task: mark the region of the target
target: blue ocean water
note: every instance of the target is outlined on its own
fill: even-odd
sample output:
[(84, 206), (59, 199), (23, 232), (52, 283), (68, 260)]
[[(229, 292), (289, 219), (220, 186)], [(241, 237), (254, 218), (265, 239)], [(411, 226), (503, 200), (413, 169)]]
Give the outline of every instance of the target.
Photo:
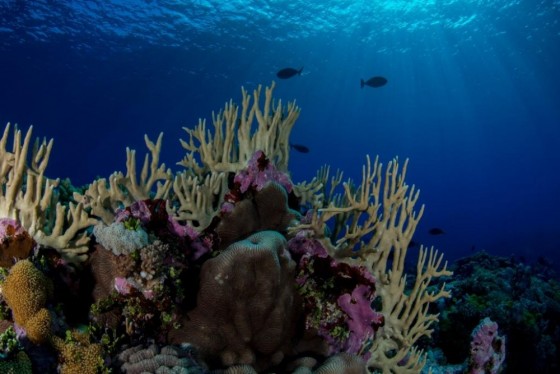
[[(0, 123), (17, 123), (22, 129), (34, 124), (34, 135), (56, 139), (48, 170), (48, 177), (69, 177), (77, 186), (125, 168), (126, 146), (145, 152), (144, 133), (154, 139), (164, 131), (163, 160), (173, 169), (184, 153), (177, 139), (186, 137), (181, 127), (194, 127), (200, 118), (208, 118), (231, 98), (239, 102), (241, 85), (250, 90), (277, 80), (275, 96), (285, 101), (294, 99), (303, 110), (292, 134), (292, 142), (309, 146), (310, 154), (293, 153), (289, 162), (294, 181), (310, 180), (324, 163), (344, 170), (347, 177), (359, 178), (366, 154), (378, 155), (385, 165), (394, 157), (410, 158), (407, 180), (421, 189), (421, 201), (427, 207), (414, 241), (438, 247), (451, 260), (483, 249), (494, 254), (521, 256), (530, 261), (542, 256), (560, 265), (560, 0), (480, 0), (370, 1), (363, 0), (187, 1), (103, 1), (1, 0), (0, 5)], [(388, 78), (387, 86), (360, 89), (360, 79), (378, 75)], [(301, 76), (278, 81), (275, 73), (283, 67), (304, 68)], [(436, 226), (446, 233), (435, 237), (427, 232)]]

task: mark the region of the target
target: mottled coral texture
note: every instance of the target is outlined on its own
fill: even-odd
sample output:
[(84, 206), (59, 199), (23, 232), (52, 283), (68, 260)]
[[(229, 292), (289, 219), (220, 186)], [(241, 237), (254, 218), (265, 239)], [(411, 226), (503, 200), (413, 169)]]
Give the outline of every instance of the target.
[(27, 354), (23, 351), (19, 351), (14, 359), (6, 360), (0, 360), (0, 373), (5, 374), (32, 374), (33, 372), (32, 364)]
[(14, 321), (19, 325), (26, 329), (27, 335), (30, 341), (36, 344), (44, 343), (50, 335), (50, 326), (51, 320), (49, 312), (45, 308), (48, 298), (52, 292), (52, 285), (48, 279), (29, 260), (22, 260), (15, 264), (12, 268), (2, 287), (2, 291), (8, 305), (12, 311)]
[[(241, 107), (230, 101), (213, 119), (213, 129), (202, 119), (181, 143), (187, 154), (179, 164), (185, 169), (175, 175), (159, 161), (162, 136), (154, 143), (145, 138), (149, 151), (141, 171), (137, 173), (135, 151), (127, 148), (127, 172), (92, 182), (83, 194), (73, 193), (74, 201), (59, 200), (60, 181), (43, 177), (52, 144), (45, 141), (30, 149), (31, 129), (25, 134), (16, 129), (13, 151), (6, 150), (9, 125), (0, 139), (0, 217), (17, 218), (43, 250), (46, 245), (58, 250), (66, 262), (82, 263), (89, 256), (94, 301), (89, 322), (123, 332), (129, 340), (125, 344), (149, 346), (148, 338), (162, 344), (192, 343), (208, 366), (233, 374), (282, 370), (287, 363), (305, 355), (316, 359), (293, 369), (298, 373), (363, 373), (365, 369), (386, 373), (410, 373), (422, 371), (425, 358), (415, 345), (419, 338), (429, 336), (438, 316), (430, 313), (429, 304), (450, 295), (444, 284), (438, 291), (429, 288), (433, 279), (451, 275), (437, 250), (421, 247), (414, 277), (405, 274), (405, 257), (423, 210), (415, 211), (419, 191), (404, 182), (407, 162), (401, 170), (397, 158), (384, 169), (378, 159), (363, 166), (361, 182), (343, 181), (341, 172), (329, 180), (327, 168), (310, 183), (293, 185), (288, 173), (291, 130), (300, 112), (293, 101), (286, 106), (272, 98), (273, 83), (260, 101), (261, 85), (250, 96), (244, 89)], [(45, 306), (49, 287), (43, 274), (25, 259), (15, 265), (2, 288), (16, 323), (24, 327), (32, 342), (40, 343), (49, 336), (50, 315)], [(63, 342), (58, 337), (50, 337), (62, 356), (60, 371), (80, 372), (80, 356), (94, 368), (99, 362), (99, 349), (95, 344)], [(126, 370), (132, 372), (156, 369), (157, 359), (143, 362), (144, 348)], [(172, 364), (179, 362), (158, 351), (151, 356)], [(310, 210), (303, 220), (298, 210), (302, 207)], [(95, 248), (89, 241), (94, 224)], [(6, 252), (6, 264), (11, 262), (12, 252)], [(406, 286), (407, 279), (414, 279), (414, 285)], [(375, 312), (370, 306), (377, 295)], [(288, 251), (287, 239), (293, 239)], [(157, 369), (168, 370), (166, 364)]]
[(471, 336), (472, 338), (470, 349), (470, 355), (468, 363), (468, 374), (496, 374), (501, 372), (503, 364), (505, 360), (505, 338), (498, 335), (498, 324), (488, 318), (484, 318), (480, 323), (473, 331)]
[(251, 188), (252, 188), (258, 191), (262, 190), (267, 183), (271, 181), (275, 181), (286, 189), (287, 192), (291, 192), (293, 187), (290, 179), (288, 175), (278, 170), (273, 163), (271, 163), (262, 150), (257, 150), (248, 162), (247, 168), (237, 173), (234, 179), (234, 182), (239, 184), (239, 189), (243, 194)]
[(119, 354), (117, 358), (117, 362), (120, 366), (121, 372), (128, 374), (155, 373), (177, 373), (200, 374), (207, 373), (206, 368), (200, 365), (196, 359), (196, 353), (192, 347), (188, 345), (175, 346), (169, 345), (161, 347), (155, 344), (152, 344), (147, 347), (140, 345), (134, 346), (126, 349)]
[(286, 231), (288, 225), (300, 216), (298, 212), (291, 209), (288, 205), (288, 197), (284, 186), (272, 181), (269, 181), (261, 186), (259, 190), (254, 192), (254, 196), (242, 200), (235, 203), (231, 212), (223, 213), (222, 218), (216, 230), (220, 238), (220, 245), (223, 249), (232, 243), (245, 237), (254, 232), (265, 230), (273, 230), (281, 232)]
[(95, 226), (93, 232), (96, 238), (97, 242), (107, 249), (112, 251), (115, 255), (128, 254), (147, 245), (149, 243), (148, 234), (143, 228), (131, 229), (126, 228), (123, 222), (115, 222), (107, 226), (101, 223)]
[(59, 374), (97, 374), (103, 366), (103, 350), (101, 345), (96, 343), (90, 343), (88, 334), (84, 334), (76, 331), (72, 331), (69, 338), (64, 340), (56, 336), (52, 339), (53, 347), (59, 352), (61, 364), (58, 369)]
[(23, 227), (17, 220), (9, 218), (0, 218), (0, 267), (10, 268), (15, 261), (26, 258), (30, 255), (35, 243), (31, 237)]
[(201, 270), (201, 279), (196, 308), (184, 317), (182, 328), (171, 333), (170, 338), (172, 343), (190, 342), (199, 348), (202, 356), (207, 362), (227, 366), (238, 364), (251, 364), (257, 369), (280, 363), (294, 336), (295, 319), (298, 307), (294, 283), (295, 262), (291, 259), (285, 238), (277, 232), (265, 231), (255, 234), (244, 240), (234, 243), (218, 256), (205, 262)]
[(118, 276), (122, 276), (126, 274), (123, 270), (129, 268), (125, 265), (123, 266), (119, 266), (119, 258), (128, 259), (128, 256), (116, 256), (109, 250), (100, 245), (96, 245), (88, 261), (95, 284), (92, 293), (95, 302), (109, 296), (114, 289), (114, 279)]
[(298, 291), (303, 298), (305, 333), (322, 337), (328, 347), (326, 353), (331, 354), (342, 352), (354, 354), (363, 354), (362, 348), (374, 339), (376, 329), (383, 324), (383, 316), (373, 310), (371, 306), (375, 297), (375, 279), (364, 266), (352, 265), (338, 261), (328, 255), (326, 249), (322, 247), (320, 242), (300, 235), (293, 238), (289, 241), (289, 248), (294, 257), (298, 261), (296, 282)]

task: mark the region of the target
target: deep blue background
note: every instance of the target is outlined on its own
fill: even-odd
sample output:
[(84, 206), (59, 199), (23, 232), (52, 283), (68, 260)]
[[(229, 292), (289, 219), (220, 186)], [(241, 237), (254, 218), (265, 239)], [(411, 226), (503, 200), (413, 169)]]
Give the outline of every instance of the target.
[[(86, 1), (59, 2), (45, 1), (0, 1), (0, 123), (14, 122), (24, 129), (33, 123), (35, 135), (56, 139), (48, 170), (49, 177), (70, 177), (75, 184), (84, 184), (117, 170), (125, 171), (126, 145), (144, 153), (143, 133), (155, 139), (160, 131), (165, 132), (163, 159), (172, 168), (184, 155), (177, 138), (185, 137), (182, 126), (192, 127), (231, 98), (239, 102), (241, 85), (251, 90), (258, 84), (270, 84), (279, 68), (304, 66), (303, 76), (277, 82), (276, 97), (296, 101), (303, 110), (292, 134), (292, 141), (310, 146), (310, 154), (293, 153), (290, 162), (294, 181), (309, 180), (323, 163), (344, 170), (347, 177), (358, 178), (366, 154), (379, 155), (384, 164), (394, 157), (411, 158), (407, 180), (421, 189), (421, 201), (427, 207), (415, 240), (441, 248), (450, 259), (484, 249), (492, 253), (523, 256), (530, 260), (542, 255), (560, 264), (560, 4), (559, 0), (479, 1), (270, 1)], [(383, 74), (390, 81), (385, 87), (360, 89), (359, 79)], [(436, 237), (427, 235), (428, 228), (436, 226), (443, 228), (447, 234)]]

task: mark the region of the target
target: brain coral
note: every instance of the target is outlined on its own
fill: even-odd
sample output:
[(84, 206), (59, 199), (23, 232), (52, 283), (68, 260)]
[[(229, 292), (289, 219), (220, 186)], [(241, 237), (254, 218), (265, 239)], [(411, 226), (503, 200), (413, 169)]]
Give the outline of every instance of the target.
[(190, 345), (173, 346), (166, 346), (160, 347), (154, 344), (147, 347), (140, 345), (125, 349), (118, 355), (117, 362), (120, 366), (121, 372), (129, 374), (136, 374), (153, 372), (154, 373), (177, 373), (202, 374), (208, 372), (205, 368), (199, 365), (195, 358), (196, 354)]
[(201, 269), (200, 284), (196, 308), (187, 314), (183, 321), (182, 328), (171, 332), (170, 337), (172, 343), (190, 342), (198, 348), (205, 361), (211, 365), (222, 365), (227, 366), (248, 364), (260, 369), (280, 362), (289, 346), (293, 336), (298, 307), (294, 281), (295, 262), (291, 259), (285, 238), (275, 231), (264, 231), (255, 234), (244, 240), (234, 243), (218, 256), (205, 262)]
[(16, 323), (28, 330), (28, 337), (33, 343), (38, 344), (45, 341), (50, 331), (50, 317), (48, 312), (44, 307), (50, 292), (52, 292), (52, 286), (47, 278), (28, 260), (23, 260), (18, 262), (11, 268), (10, 272), (3, 285), (2, 291), (8, 305), (12, 311), (13, 317)]

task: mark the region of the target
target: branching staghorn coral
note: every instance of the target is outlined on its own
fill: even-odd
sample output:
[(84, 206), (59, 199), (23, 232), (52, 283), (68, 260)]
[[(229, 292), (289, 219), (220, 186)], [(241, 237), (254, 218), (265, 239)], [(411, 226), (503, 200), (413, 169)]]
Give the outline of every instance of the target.
[(168, 204), (167, 208), (178, 220), (185, 221), (190, 225), (201, 230), (208, 226), (219, 208), (219, 202), (223, 201), (223, 195), (226, 190), (227, 182), (226, 173), (212, 173), (208, 174), (204, 177), (200, 177), (186, 172), (181, 172), (176, 175), (173, 181), (173, 197), (172, 202)]
[(309, 182), (304, 181), (296, 184), (294, 187), (294, 193), (298, 198), (301, 205), (304, 206), (308, 205), (312, 208), (317, 209), (324, 208), (323, 204), (332, 200), (336, 188), (342, 180), (343, 173), (338, 169), (330, 181), (330, 190), (326, 192), (326, 189), (329, 184), (330, 166), (324, 164), (318, 171), (316, 176)]
[[(416, 214), (414, 207), (419, 197), (419, 191), (404, 182), (408, 162), (399, 170), (398, 158), (389, 163), (382, 179), (382, 166), (376, 158), (372, 166), (369, 156), (362, 172), (362, 182), (358, 188), (354, 188), (350, 180), (342, 184), (344, 194), (334, 195), (334, 189), (341, 179), (337, 176), (333, 177), (327, 206), (314, 210), (309, 223), (304, 223), (290, 229), (292, 233), (304, 230), (324, 246), (331, 256), (350, 263), (365, 264), (377, 280), (377, 292), (380, 297), (385, 324), (378, 332), (370, 349), (371, 355), (368, 361), (368, 368), (387, 373), (418, 373), (426, 363), (422, 354), (414, 345), (421, 336), (430, 336), (431, 326), (439, 317), (428, 312), (429, 304), (441, 298), (451, 296), (444, 286), (437, 292), (432, 293), (427, 290), (433, 278), (451, 275), (438, 252), (433, 249), (420, 248), (415, 282), (411, 289), (406, 289), (405, 258), (416, 227), (422, 215), (424, 207)], [(317, 179), (326, 184), (328, 173), (322, 173)]]
[(44, 177), (53, 142), (52, 138), (48, 143), (44, 140), (40, 143), (37, 139), (32, 149), (29, 164), (28, 155), (32, 132), (31, 126), (22, 142), (22, 132), (16, 128), (14, 133), (12, 151), (8, 152), (6, 146), (10, 132), (10, 124), (7, 124), (0, 142), (0, 218), (12, 218), (18, 220), (34, 239), (39, 244), (55, 248), (68, 260), (73, 262), (82, 260), (85, 256), (89, 239), (81, 230), (96, 222), (85, 211), (82, 203), (75, 204), (71, 203), (67, 206), (60, 204), (56, 190), (59, 183), (59, 179), (53, 180)]
[(160, 199), (167, 199), (172, 183), (172, 174), (170, 169), (166, 169), (165, 164), (159, 164), (159, 158), (161, 150), (163, 133), (160, 133), (155, 144), (145, 134), (143, 138), (150, 153), (145, 155), (143, 166), (139, 176), (137, 175), (136, 151), (126, 147), (127, 160), (126, 164), (127, 172), (125, 176), (122, 172), (115, 172), (107, 179), (103, 178), (93, 181), (84, 194), (74, 193), (74, 199), (82, 203), (93, 215), (98, 217), (107, 225), (112, 223), (117, 209), (125, 207), (135, 202), (149, 198)]
[[(253, 91), (252, 100), (246, 90), (242, 89), (242, 103), (241, 108), (230, 100), (225, 106), (224, 110), (213, 116), (214, 133), (207, 129), (205, 120), (200, 120), (198, 125), (193, 129), (183, 128), (189, 135), (189, 141), (181, 140), (182, 147), (187, 150), (187, 154), (179, 164), (199, 175), (205, 175), (209, 172), (235, 172), (243, 168), (257, 150), (261, 150), (280, 171), (287, 171), (289, 155), (289, 136), (292, 128), (299, 115), (300, 111), (294, 102), (290, 102), (285, 109), (279, 99), (277, 103), (273, 102), (272, 93), (275, 86), (274, 81), (270, 87), (265, 88), (265, 99), (262, 110), (260, 106), (261, 85)], [(195, 159), (199, 155), (202, 165)], [(252, 124), (255, 119), (257, 122), (256, 127)]]
[(255, 89), (252, 96), (242, 88), (242, 103), (241, 108), (231, 100), (227, 102), (224, 109), (217, 114), (212, 114), (213, 130), (208, 129), (205, 120), (201, 119), (194, 129), (183, 128), (189, 135), (188, 141), (180, 140), (187, 153), (179, 165), (185, 167), (184, 171), (176, 176), (173, 185), (172, 202), (168, 207), (175, 217), (194, 225), (199, 230), (204, 229), (219, 211), (224, 195), (228, 190), (227, 173), (243, 170), (256, 151), (263, 151), (267, 158), (282, 172), (286, 172), (288, 168), (289, 152), (289, 135), (300, 111), (293, 101), (283, 108), (281, 101), (274, 102), (272, 97), (275, 82), (265, 89), (265, 98), (261, 108), (260, 101), (262, 86)]

